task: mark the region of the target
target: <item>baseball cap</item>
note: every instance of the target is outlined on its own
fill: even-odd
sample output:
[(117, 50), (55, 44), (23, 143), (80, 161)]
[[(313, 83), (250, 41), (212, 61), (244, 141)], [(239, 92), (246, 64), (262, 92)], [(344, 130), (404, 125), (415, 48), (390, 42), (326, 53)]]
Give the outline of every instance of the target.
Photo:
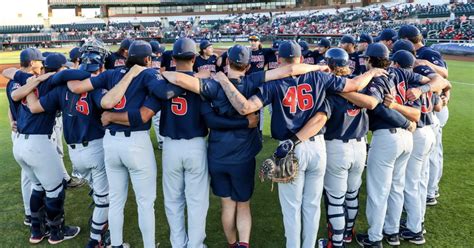
[(145, 57), (152, 56), (152, 50), (151, 46), (148, 42), (141, 40), (135, 40), (137, 41), (133, 41), (129, 47), (128, 56), (131, 57)]
[(301, 50), (303, 53), (309, 50), (309, 44), (305, 41), (301, 41), (297, 43), (300, 45), (301, 49)]
[(272, 46), (272, 50), (274, 51), (278, 51), (279, 47), (279, 46), (281, 42), (280, 40), (274, 40)]
[(396, 34), (395, 30), (391, 29), (387, 28), (389, 29), (384, 29), (384, 30), (380, 32), (379, 36), (377, 38), (377, 42), (379, 41), (386, 40), (390, 40), (394, 42), (397, 40), (397, 32)]
[(39, 50), (35, 48), (25, 48), (20, 54), (20, 60), (21, 62), (40, 61), (44, 61), (44, 59), (45, 59), (40, 51), (41, 50)]
[(373, 43), (373, 39), (372, 36), (371, 36), (368, 34), (364, 33), (360, 35), (359, 40), (358, 42), (360, 43), (364, 42), (369, 44)]
[(286, 58), (291, 58), (300, 57), (302, 53), (300, 45), (293, 40), (289, 41), (284, 41), (280, 44), (279, 49), (279, 57)]
[(88, 52), (81, 55), (81, 63), (79, 67), (80, 70), (91, 72), (94, 72), (100, 69), (100, 68), (104, 63), (104, 56), (100, 54), (93, 52)]
[(150, 44), (152, 48), (152, 52), (156, 54), (159, 53), (163, 53), (165, 49), (163, 48), (165, 47), (161, 46), (159, 42), (155, 40), (151, 40), (150, 43)]
[(250, 62), (250, 52), (248, 48), (241, 45), (233, 45), (228, 51), (228, 58), (229, 60), (239, 64), (249, 64)]
[(394, 53), (396, 53), (398, 51), (403, 50), (411, 52), (413, 55), (415, 52), (415, 48), (412, 42), (409, 41), (404, 39), (402, 39), (397, 41), (393, 44), (392, 51)]
[(67, 60), (65, 56), (63, 54), (59, 53), (52, 53), (48, 55), (44, 61), (44, 67), (49, 69), (56, 70), (64, 66), (66, 66)]
[(380, 43), (371, 43), (373, 44), (369, 44), (364, 54), (361, 55), (361, 57), (369, 57), (388, 58), (389, 56), (389, 50), (384, 44)]
[(260, 40), (260, 37), (258, 35), (254, 34), (250, 35), (248, 39), (251, 41), (253, 40), (258, 41)]
[(332, 45), (330, 45), (330, 41), (328, 39), (324, 38), (320, 39), (320, 40), (317, 45), (320, 47), (324, 47), (328, 48)]
[(54, 52), (44, 52), (43, 51), (42, 56), (45, 58), (52, 54)]
[(133, 42), (133, 40), (128, 38), (127, 38), (123, 40), (122, 41), (120, 45), (120, 48), (127, 50), (129, 50), (131, 45)]
[(350, 35), (345, 35), (341, 38), (340, 43), (342, 44), (347, 43), (351, 44), (355, 44), (356, 43), (354, 37)]
[(202, 40), (199, 46), (201, 51), (202, 50), (203, 50), (210, 46), (212, 46), (212, 43), (208, 40), (203, 40), (203, 42)]
[(399, 39), (412, 38), (419, 36), (421, 33), (419, 29), (413, 25), (405, 25), (401, 26), (398, 32), (398, 37)]
[(74, 48), (70, 50), (69, 55), (69, 57), (71, 61), (77, 59), (81, 57), (81, 55), (80, 48), (78, 47), (74, 47)]
[(415, 60), (415, 57), (409, 52), (405, 50), (400, 50), (393, 54), (393, 55), (391, 59), (394, 62), (398, 63), (400, 66), (401, 67), (406, 69), (408, 68), (412, 68), (414, 64)]
[(193, 39), (185, 38), (180, 38), (174, 43), (173, 48), (172, 55), (174, 58), (178, 58), (187, 59), (192, 57), (196, 55), (196, 44)]

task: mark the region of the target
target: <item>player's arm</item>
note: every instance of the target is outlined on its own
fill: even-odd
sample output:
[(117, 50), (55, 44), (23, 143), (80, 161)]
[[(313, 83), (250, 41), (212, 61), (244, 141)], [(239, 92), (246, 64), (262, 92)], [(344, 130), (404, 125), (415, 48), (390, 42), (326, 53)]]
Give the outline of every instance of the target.
[(103, 96), (100, 103), (102, 108), (105, 109), (111, 109), (118, 104), (124, 95), (129, 86), (135, 77), (141, 73), (142, 71), (146, 69), (147, 68), (138, 65), (134, 65), (124, 76), (117, 85), (116, 85)]
[[(147, 122), (155, 115), (154, 111), (143, 105), (139, 110), (123, 112), (112, 112), (106, 111), (102, 113), (101, 120), (104, 127), (112, 123), (128, 126), (132, 126), (131, 127), (140, 125)], [(134, 125), (134, 120), (136, 120), (136, 124)]]
[(326, 113), (321, 112), (317, 112), (313, 117), (306, 122), (302, 129), (299, 130), (295, 135), (298, 139), (300, 141), (305, 141), (311, 137), (315, 136), (321, 129), (326, 123), (328, 118), (327, 117)]
[(440, 92), (444, 90), (448, 90), (451, 88), (451, 84), (445, 79), (438, 74), (433, 73), (433, 74), (427, 76), (422, 76), (419, 83), (423, 84), (422, 86), (410, 88), (407, 92), (407, 96), (408, 100), (413, 101), (417, 99), (421, 96), (421, 94), (429, 92)]
[(352, 103), (359, 107), (364, 108), (371, 110), (375, 109), (379, 102), (376, 98), (368, 95), (356, 92), (348, 92), (346, 93), (340, 93), (339, 95), (347, 100)]
[(415, 63), (415, 67), (417, 66), (424, 65), (429, 67), (444, 78), (448, 78), (448, 69), (442, 66), (439, 66), (434, 64), (427, 60), (421, 59), (417, 59)]
[(280, 67), (270, 70), (265, 71), (265, 82), (276, 80), (288, 77), (293, 76), (301, 75), (312, 71), (327, 71), (328, 67), (324, 65), (320, 65), (300, 64), (291, 64), (284, 66)]
[(162, 73), (162, 75), (167, 81), (175, 85), (183, 88), (197, 94), (200, 94), (200, 79), (186, 74), (185, 73), (177, 72), (166, 71)]
[(345, 85), (342, 91), (343, 92), (356, 92), (361, 90), (365, 88), (370, 81), (375, 77), (386, 76), (389, 74), (386, 70), (378, 68), (373, 68), (368, 71), (358, 76), (351, 79), (347, 78), (346, 81)]
[(248, 99), (243, 96), (235, 87), (223, 73), (217, 73), (216, 75), (224, 75), (216, 77), (224, 91), (229, 101), (239, 114), (243, 115), (247, 115), (255, 112), (259, 110), (263, 107), (263, 102), (259, 97), (255, 95)]
[(19, 69), (15, 68), (8, 68), (4, 70), (3, 69), (2, 75), (7, 78), (11, 80), (13, 79), (17, 71), (19, 71)]
[(385, 94), (384, 99), (384, 105), (391, 109), (393, 109), (397, 111), (407, 118), (409, 120), (414, 122), (418, 122), (420, 118), (421, 114), (420, 110), (413, 107), (402, 105), (397, 103), (395, 100), (394, 96), (390, 94)]
[(13, 117), (11, 112), (9, 108), (8, 111), (8, 116), (11, 128), (11, 129), (13, 132), (17, 132), (17, 122), (13, 120)]
[(407, 119), (407, 118), (397, 111), (386, 107), (383, 103), (379, 103), (375, 108), (373, 112), (376, 116), (396, 127), (398, 127), (412, 131), (416, 128), (416, 123)]
[(30, 92), (32, 93), (29, 93), (26, 99), (27, 99), (27, 106), (33, 114), (45, 112), (45, 111), (40, 102), (38, 98), (34, 92)]
[(75, 93), (76, 94), (81, 94), (87, 92), (92, 91), (94, 88), (91, 82), (91, 79), (89, 78), (82, 80), (77, 80), (69, 81), (67, 82), (67, 86), (71, 92)]
[(90, 77), (91, 75), (92, 74), (86, 71), (74, 69), (67, 69), (59, 72), (54, 75), (51, 80), (51, 84), (56, 86), (66, 84), (68, 81), (79, 80), (79, 81), (84, 80)]
[(56, 72), (50, 72), (37, 77), (32, 76), (27, 79), (26, 84), (20, 87), (11, 93), (11, 98), (12, 96), (13, 101), (19, 101), (26, 97), (29, 93), (30, 93), (42, 82), (46, 80)]

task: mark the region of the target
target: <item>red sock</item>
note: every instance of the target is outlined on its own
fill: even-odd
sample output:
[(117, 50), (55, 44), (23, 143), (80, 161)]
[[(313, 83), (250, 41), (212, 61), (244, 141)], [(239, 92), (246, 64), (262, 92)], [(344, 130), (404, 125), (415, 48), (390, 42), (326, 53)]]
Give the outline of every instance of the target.
[(250, 248), (250, 247), (249, 243), (243, 242), (239, 242), (239, 247), (241, 247)]
[(228, 248), (238, 248), (238, 244), (239, 243), (235, 242), (232, 244), (228, 244)]

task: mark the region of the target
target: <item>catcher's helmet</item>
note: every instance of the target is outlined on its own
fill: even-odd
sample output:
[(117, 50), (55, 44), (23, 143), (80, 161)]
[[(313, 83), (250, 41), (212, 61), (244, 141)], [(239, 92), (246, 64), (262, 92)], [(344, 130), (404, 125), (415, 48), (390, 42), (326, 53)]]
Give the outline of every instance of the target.
[(349, 57), (348, 53), (344, 50), (340, 48), (330, 48), (325, 54), (325, 59), (329, 67), (330, 66), (341, 67), (346, 66), (348, 65)]
[(105, 62), (105, 58), (110, 54), (104, 43), (100, 40), (92, 38), (93, 39), (88, 39), (80, 49), (80, 51), (82, 54), (80, 60), (81, 63), (79, 69), (90, 72), (94, 72), (100, 69)]

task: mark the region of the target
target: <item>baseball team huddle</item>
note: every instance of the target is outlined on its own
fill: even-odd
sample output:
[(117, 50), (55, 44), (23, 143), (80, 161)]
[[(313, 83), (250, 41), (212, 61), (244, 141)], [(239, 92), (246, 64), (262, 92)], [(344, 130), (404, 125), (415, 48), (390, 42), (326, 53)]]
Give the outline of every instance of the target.
[[(178, 38), (169, 52), (156, 41), (123, 39), (117, 52), (110, 53), (102, 41), (92, 38), (70, 52), (70, 61), (60, 53), (42, 54), (37, 48), (27, 48), (20, 53), (21, 69), (7, 68), (2, 74), (11, 80), (7, 84), (14, 157), (21, 168), (21, 181), (26, 223), (31, 228), (30, 243), (37, 244), (46, 239), (52, 245), (76, 237), (80, 231), (79, 226), (66, 225), (64, 203), (69, 179), (62, 160), (62, 134), (66, 142), (75, 176), (89, 184), (94, 204), (86, 248), (130, 247), (123, 239), (124, 211), (130, 179), (135, 195), (143, 247), (156, 247), (154, 206), (157, 186), (157, 164), (149, 131), (153, 123), (162, 157), (162, 185), (166, 217), (169, 225), (171, 246), (175, 248), (205, 248), (207, 216), (210, 190), (220, 198), (222, 226), (229, 248), (249, 248), (252, 222), (250, 202), (254, 188), (257, 155), (262, 148), (263, 108), (269, 106), (272, 139), (280, 141), (272, 157), (279, 159), (295, 154), (297, 165), (293, 180), (277, 183), (287, 248), (344, 247), (354, 240), (364, 247), (382, 247), (382, 240), (393, 246), (401, 244), (400, 239), (419, 245), (426, 243), (424, 223), (427, 205), (436, 205), (443, 164), (442, 129), (447, 121), (451, 85), (447, 80), (447, 65), (439, 53), (424, 45), (421, 33), (415, 26), (404, 25), (397, 31), (385, 29), (375, 38), (363, 33), (357, 39), (348, 35), (343, 36), (338, 48), (332, 48), (329, 40), (322, 38), (313, 52), (305, 41), (275, 40), (271, 48), (263, 48), (257, 35), (249, 36), (250, 47), (235, 44), (219, 56), (214, 53), (212, 43), (204, 39), (198, 46), (193, 39)], [(366, 233), (356, 234), (354, 227), (358, 215), (360, 190), (364, 168), (366, 172), (366, 216), (369, 227)], [(317, 240), (321, 211), (321, 202), (325, 204), (328, 238)], [(369, 130), (373, 133), (369, 146), (367, 137)]]

